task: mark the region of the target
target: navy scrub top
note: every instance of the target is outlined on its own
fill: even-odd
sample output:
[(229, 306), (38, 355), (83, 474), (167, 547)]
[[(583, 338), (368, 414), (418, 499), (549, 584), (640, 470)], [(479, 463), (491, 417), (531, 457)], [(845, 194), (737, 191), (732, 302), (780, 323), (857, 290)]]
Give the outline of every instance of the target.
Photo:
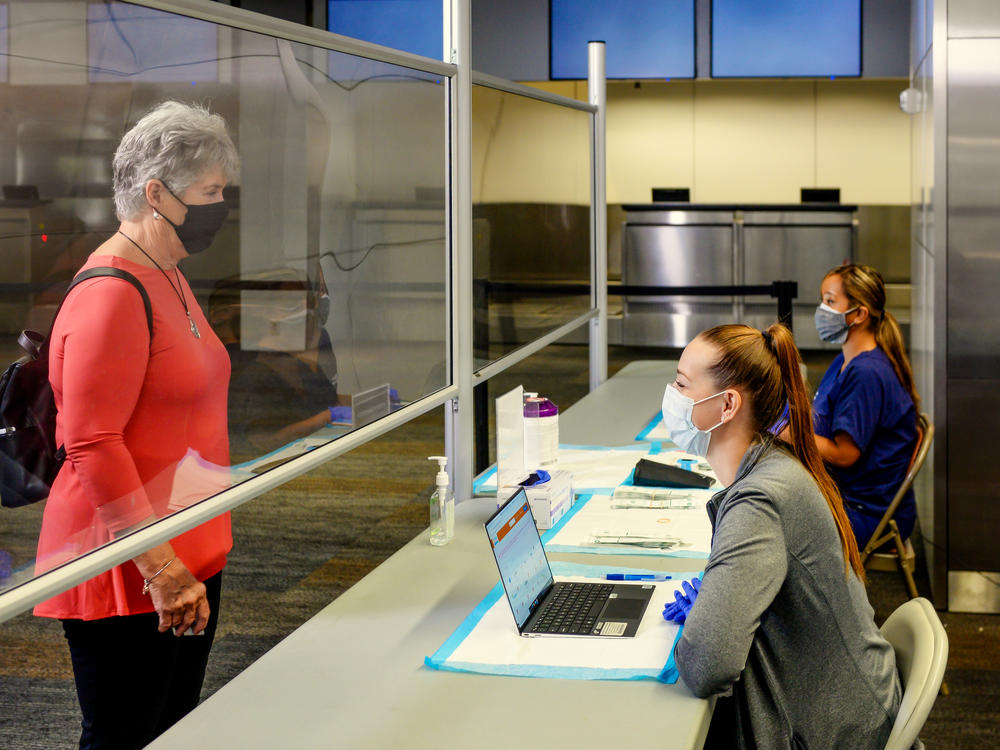
[[(879, 347), (858, 355), (841, 371), (844, 361), (843, 353), (838, 354), (822, 379), (814, 399), (814, 429), (817, 434), (832, 439), (835, 433), (842, 431), (850, 436), (861, 451), (858, 461), (848, 468), (829, 467), (849, 508), (877, 520), (882, 516), (906, 475), (917, 441), (915, 406), (909, 394), (900, 382), (888, 357)], [(897, 510), (895, 517), (901, 528), (911, 527), (916, 511), (912, 487)]]

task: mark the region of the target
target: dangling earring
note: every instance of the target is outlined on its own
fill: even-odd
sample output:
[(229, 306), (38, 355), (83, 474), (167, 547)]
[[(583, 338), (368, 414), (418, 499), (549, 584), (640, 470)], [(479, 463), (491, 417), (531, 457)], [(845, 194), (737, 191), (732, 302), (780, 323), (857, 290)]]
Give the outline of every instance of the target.
[(155, 209), (153, 211), (153, 216), (154, 220), (157, 220), (161, 217)]

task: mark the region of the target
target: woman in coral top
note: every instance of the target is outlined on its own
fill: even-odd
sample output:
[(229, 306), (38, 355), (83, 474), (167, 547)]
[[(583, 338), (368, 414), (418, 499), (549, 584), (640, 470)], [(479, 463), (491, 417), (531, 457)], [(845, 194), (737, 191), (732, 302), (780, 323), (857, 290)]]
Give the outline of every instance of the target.
[[(38, 551), (38, 567), (45, 570), (164, 516), (227, 485), (229, 456), (226, 410), (230, 363), (224, 346), (213, 333), (177, 265), (183, 258), (206, 249), (228, 214), (221, 190), (238, 171), (238, 156), (222, 118), (200, 107), (166, 101), (145, 115), (122, 139), (113, 160), (114, 201), (121, 228), (93, 252), (83, 267), (110, 266), (130, 272), (143, 285), (153, 307), (151, 336), (141, 293), (129, 282), (112, 276), (87, 279), (69, 292), (52, 330), (49, 371), (57, 409), (56, 439), (68, 453), (46, 503)], [(37, 606), (34, 614), (61, 619), (69, 646), (83, 718), (80, 748), (142, 748), (197, 704), (217, 621), (222, 571), (232, 544), (229, 516), (224, 514)]]

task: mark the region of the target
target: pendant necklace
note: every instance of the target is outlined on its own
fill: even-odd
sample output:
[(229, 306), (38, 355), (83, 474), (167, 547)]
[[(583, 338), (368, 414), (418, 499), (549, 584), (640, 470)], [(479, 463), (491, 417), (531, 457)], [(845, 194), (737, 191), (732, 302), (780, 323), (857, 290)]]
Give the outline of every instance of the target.
[(160, 270), (181, 302), (188, 320), (190, 329), (193, 336), (199, 340), (201, 337), (198, 328), (190, 313), (183, 291), (179, 276), (179, 271), (175, 268), (175, 274), (177, 277), (177, 287), (166, 272), (155, 259), (151, 256), (134, 240), (119, 230), (118, 232), (130, 242), (148, 259)]

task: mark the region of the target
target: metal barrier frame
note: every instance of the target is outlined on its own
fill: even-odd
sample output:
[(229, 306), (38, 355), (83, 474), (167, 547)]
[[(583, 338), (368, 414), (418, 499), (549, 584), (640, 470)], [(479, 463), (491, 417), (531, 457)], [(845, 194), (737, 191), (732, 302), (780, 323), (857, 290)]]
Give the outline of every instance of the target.
[[(205, 0), (129, 0), (132, 4), (182, 15), (221, 25), (439, 75), (448, 79), (448, 200), (446, 223), (450, 230), (447, 304), (449, 308), (448, 386), (393, 413), (266, 472), (42, 574), (0, 594), (0, 623), (157, 545), (237, 507), (338, 456), (442, 405), (446, 406), (445, 441), (456, 498), (465, 499), (473, 493), (474, 387), (590, 322), (591, 388), (606, 379), (606, 293), (602, 280), (606, 278), (606, 237), (604, 109), (604, 43), (590, 43), (590, 104), (471, 71), (471, 0), (450, 0), (450, 12), (444, 19), (445, 56), (450, 62), (439, 61)], [(591, 286), (591, 310), (476, 372), (473, 361), (472, 197), (471, 174), (471, 87), (473, 83), (591, 113)]]

